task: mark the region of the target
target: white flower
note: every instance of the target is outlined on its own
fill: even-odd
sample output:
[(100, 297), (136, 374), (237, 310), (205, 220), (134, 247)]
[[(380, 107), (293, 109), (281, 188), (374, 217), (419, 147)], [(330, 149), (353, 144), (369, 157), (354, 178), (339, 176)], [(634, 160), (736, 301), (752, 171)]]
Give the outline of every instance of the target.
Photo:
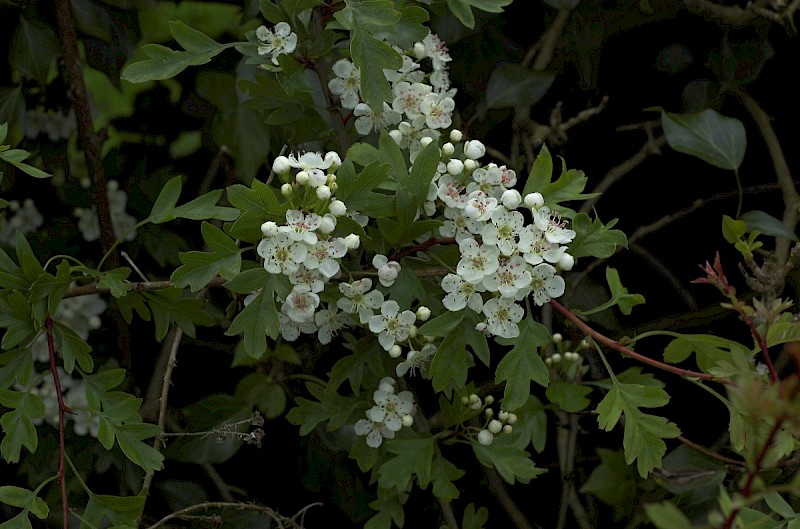
[(533, 215), (534, 224), (539, 230), (543, 231), (548, 242), (556, 244), (565, 244), (570, 242), (575, 238), (576, 232), (566, 227), (566, 221), (563, 221), (558, 213), (551, 212), (549, 208), (545, 206), (536, 211), (532, 211)]
[(461, 258), (457, 265), (457, 273), (468, 282), (473, 283), (480, 283), (485, 276), (492, 274), (496, 271), (499, 265), (499, 249), (495, 246), (484, 244), (480, 245), (472, 238), (462, 240), (459, 244)]
[(257, 248), (257, 252), (264, 260), (264, 268), (269, 272), (273, 274), (289, 274), (296, 272), (305, 259), (308, 250), (306, 245), (302, 243), (292, 241), (287, 233), (280, 233), (272, 237), (266, 238), (261, 241)]
[(422, 114), (421, 107), (421, 103), (425, 96), (432, 93), (432, 86), (421, 83), (409, 83), (404, 81), (397, 83), (394, 87), (394, 93), (395, 97), (392, 103), (392, 108), (396, 111), (401, 114), (405, 113), (408, 117), (412, 119)]
[(427, 126), (433, 129), (442, 129), (450, 127), (452, 120), (451, 116), (456, 104), (452, 98), (439, 93), (432, 93), (425, 96), (420, 103), (419, 108), (422, 113), (426, 116), (426, 122)]
[(340, 265), (338, 259), (344, 256), (347, 252), (347, 247), (343, 238), (336, 237), (331, 239), (318, 241), (314, 247), (310, 248), (304, 261), (304, 265), (310, 269), (318, 269), (326, 278), (330, 278), (339, 273)]
[(498, 269), (495, 273), (484, 278), (483, 284), (489, 292), (498, 292), (504, 297), (517, 297), (517, 293), (521, 290), (525, 289), (526, 295), (532, 279), (530, 270), (530, 266), (520, 255), (516, 255), (510, 258), (503, 259)]
[(319, 304), (319, 296), (310, 290), (308, 286), (304, 285), (294, 285), (292, 291), (287, 297), (284, 307), (286, 307), (285, 314), (293, 321), (297, 323), (301, 323), (313, 321), (315, 311)]
[(354, 109), (353, 113), (356, 118), (355, 123), (355, 127), (358, 133), (364, 135), (368, 134), (373, 130), (379, 131), (390, 127), (388, 126), (397, 125), (401, 120), (401, 114), (384, 102), (382, 112), (375, 112), (370, 106), (365, 103), (359, 103)]
[(470, 194), (477, 190), (481, 191), (487, 195), (499, 199), (501, 198), (506, 189), (503, 183), (503, 171), (494, 163), (487, 164), (487, 166), (475, 169), (471, 175), (473, 182), (467, 186), (467, 193)]
[(524, 205), (529, 208), (533, 209), (541, 207), (544, 203), (544, 199), (541, 193), (533, 192), (525, 195), (524, 200)]
[(359, 102), (360, 80), (360, 70), (351, 62), (347, 59), (343, 58), (334, 63), (332, 69), (337, 76), (329, 81), (328, 86), (332, 93), (339, 95), (342, 107), (348, 109), (354, 109)]
[(486, 149), (483, 143), (478, 140), (470, 140), (464, 143), (464, 153), (469, 159), (476, 160), (480, 158), (485, 155)]
[(443, 201), (448, 208), (463, 209), (467, 203), (468, 197), (465, 192), (466, 188), (460, 181), (460, 180), (449, 174), (445, 174), (440, 177), (437, 183), (437, 195), (439, 199)]
[(280, 327), (280, 333), (283, 339), (287, 341), (294, 341), (298, 339), (301, 332), (305, 334), (312, 334), (317, 332), (317, 328), (313, 320), (298, 323), (290, 318), (286, 313), (288, 309), (287, 304), (282, 304), (281, 311), (278, 316)]
[(547, 302), (552, 298), (561, 296), (565, 290), (565, 282), (563, 278), (556, 274), (556, 270), (551, 264), (543, 263), (536, 266), (532, 269), (531, 291), (535, 303), (540, 306)]
[(318, 269), (310, 269), (303, 265), (301, 265), (296, 272), (287, 275), (292, 285), (303, 285), (308, 288), (311, 292), (318, 293), (324, 290), (325, 283), (323, 281), (327, 281), (328, 278), (325, 278)]
[(318, 329), (318, 338), (323, 345), (330, 343), (335, 335), (342, 329), (350, 325), (352, 320), (343, 312), (339, 312), (336, 306), (328, 306), (330, 308), (321, 310), (315, 314), (315, 322)]
[(498, 202), (496, 198), (488, 196), (483, 191), (477, 190), (471, 193), (464, 207), (465, 215), (473, 220), (484, 221), (488, 219), (498, 204)]
[(524, 223), (524, 218), (521, 213), (514, 211), (507, 211), (503, 206), (499, 206), (491, 213), (491, 224), (486, 224), (481, 233), (481, 237), (484, 243), (497, 246), (501, 253), (506, 256), (512, 255), (517, 249), (517, 240), (523, 231)]
[(361, 419), (355, 424), (354, 429), (355, 433), (359, 435), (366, 435), (366, 439), (367, 445), (373, 448), (379, 447), (382, 443), (383, 438), (392, 439), (394, 438), (395, 432), (389, 429), (381, 422), (369, 421), (365, 419)]
[(445, 64), (451, 61), (448, 48), (447, 48), (442, 40), (436, 35), (430, 32), (423, 41), (425, 51), (425, 55), (431, 59), (433, 68), (437, 71), (447, 65)]
[(411, 328), (416, 321), (416, 317), (414, 313), (408, 310), (401, 312), (398, 303), (393, 300), (387, 300), (382, 303), (381, 308), (381, 314), (369, 317), (369, 325), (370, 331), (378, 335), (379, 342), (386, 352), (397, 342), (402, 342), (409, 338)]
[(286, 210), (286, 225), (277, 228), (279, 232), (287, 234), (291, 240), (297, 242), (301, 241), (309, 245), (313, 245), (317, 243), (317, 234), (313, 232), (319, 227), (321, 220), (319, 216), (313, 213), (305, 215), (300, 211), (296, 210)]
[(279, 63), (277, 58), (279, 55), (292, 53), (295, 49), (297, 44), (297, 35), (291, 31), (289, 24), (285, 22), (280, 22), (271, 30), (262, 25), (256, 29), (256, 36), (261, 44), (258, 48), (259, 55), (271, 56), (271, 60), (274, 65), (278, 65)]
[(387, 257), (381, 254), (376, 254), (373, 258), (372, 263), (374, 267), (378, 269), (378, 277), (381, 284), (385, 287), (391, 287), (398, 276), (401, 269), (400, 265), (395, 261), (389, 261)]
[(521, 320), (524, 315), (524, 311), (522, 307), (518, 305), (510, 298), (501, 297), (489, 300), (483, 306), (483, 313), (486, 317), (487, 331), (492, 334), (504, 338), (514, 338), (518, 336), (520, 332), (517, 323)]
[(404, 376), (408, 373), (413, 376), (416, 372), (417, 369), (423, 370), (432, 357), (436, 354), (436, 346), (429, 343), (424, 345), (420, 351), (414, 350), (409, 351), (405, 360), (399, 363), (396, 367), (396, 374), (400, 377)]
[(567, 247), (552, 243), (546, 240), (544, 233), (533, 225), (527, 225), (520, 235), (519, 239), (518, 248), (527, 262), (532, 265), (536, 265), (546, 261), (550, 263), (555, 263), (559, 262)]
[(558, 265), (561, 270), (569, 271), (573, 269), (574, 263), (574, 257), (568, 253), (564, 253), (558, 261)]
[(346, 297), (337, 299), (337, 306), (345, 312), (349, 314), (358, 314), (360, 323), (367, 323), (374, 314), (374, 311), (380, 308), (384, 300), (383, 293), (377, 290), (370, 291), (372, 284), (371, 278), (364, 278), (350, 283), (339, 283), (339, 291)]
[(444, 307), (451, 311), (456, 312), (461, 310), (468, 306), (475, 312), (480, 313), (483, 305), (483, 300), (480, 293), (485, 291), (485, 287), (480, 283), (473, 283), (466, 281), (463, 277), (453, 274), (447, 274), (442, 280), (441, 287), (447, 294), (443, 300)]
[(395, 388), (391, 387), (391, 391), (387, 391), (388, 388), (384, 385), (373, 393), (373, 399), (376, 405), (369, 409), (366, 413), (368, 419), (375, 422), (383, 422), (389, 430), (398, 431), (403, 427), (402, 417), (410, 414), (414, 411), (413, 398), (412, 394), (408, 391), (403, 391), (397, 394), (393, 393)]

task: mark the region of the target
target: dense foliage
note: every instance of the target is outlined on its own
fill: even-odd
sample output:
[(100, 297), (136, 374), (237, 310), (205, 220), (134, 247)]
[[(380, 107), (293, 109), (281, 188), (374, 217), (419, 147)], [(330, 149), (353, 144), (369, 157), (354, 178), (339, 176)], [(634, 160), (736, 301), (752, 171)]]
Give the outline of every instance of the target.
[(599, 2), (591, 0), (284, 0), (236, 3), (103, 0), (3, 1), (0, 16), (10, 67), (0, 78), (0, 476), (0, 528), (263, 527), (519, 527), (800, 528), (800, 325), (794, 308), (800, 197), (791, 174), (794, 95), (777, 89), (794, 60), (796, 1), (730, 5), (709, 0)]

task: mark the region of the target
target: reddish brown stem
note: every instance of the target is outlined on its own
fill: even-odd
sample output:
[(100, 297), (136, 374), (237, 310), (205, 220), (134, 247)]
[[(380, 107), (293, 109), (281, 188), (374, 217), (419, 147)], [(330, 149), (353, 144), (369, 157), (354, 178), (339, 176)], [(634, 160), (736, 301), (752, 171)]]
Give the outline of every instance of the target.
[(47, 333), (47, 339), (50, 364), (50, 369), (54, 382), (58, 405), (59, 428), (59, 443), (58, 466), (57, 474), (61, 489), (62, 503), (63, 529), (68, 529), (68, 520), (69, 508), (67, 496), (65, 469), (65, 444), (64, 421), (64, 415), (66, 408), (63, 398), (56, 362), (54, 341), (52, 331), (53, 325), (52, 318), (48, 316), (45, 321), (45, 326)]
[(682, 377), (688, 377), (719, 382), (725, 384), (734, 384), (730, 380), (716, 377), (710, 374), (684, 369), (661, 362), (635, 352), (625, 347), (618, 342), (594, 330), (584, 322), (576, 315), (555, 300), (550, 300), (550, 304), (576, 326), (585, 333), (590, 336), (596, 341), (629, 357), (662, 370), (676, 374)]
[(740, 311), (740, 315), (747, 325), (752, 335), (758, 344), (764, 358), (769, 374), (771, 383), (775, 383), (778, 379), (778, 375), (770, 357), (767, 343), (764, 336), (760, 333), (758, 331), (752, 319), (742, 311)]
[[(101, 153), (103, 140), (99, 134), (95, 133), (78, 48), (78, 39), (73, 20), (72, 6), (70, 0), (55, 0), (55, 7), (60, 40), (64, 53), (66, 74), (69, 85), (69, 91), (77, 120), (77, 128), (84, 152), (88, 172), (93, 184), (95, 198), (94, 200), (99, 220), (102, 250), (104, 254), (111, 248), (115, 240), (107, 195), (106, 178)], [(120, 265), (117, 254), (111, 254), (107, 260), (111, 269)]]

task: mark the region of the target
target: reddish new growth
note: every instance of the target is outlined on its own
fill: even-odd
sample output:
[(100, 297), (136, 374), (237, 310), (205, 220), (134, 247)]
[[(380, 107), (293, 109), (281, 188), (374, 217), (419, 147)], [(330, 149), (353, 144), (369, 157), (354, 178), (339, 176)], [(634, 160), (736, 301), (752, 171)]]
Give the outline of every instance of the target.
[(735, 296), (735, 288), (730, 285), (722, 268), (719, 252), (717, 252), (715, 258), (713, 266), (707, 261), (704, 266), (702, 265), (697, 265), (706, 273), (706, 277), (701, 277), (690, 282), (694, 283), (707, 283), (715, 286), (724, 294), (729, 297)]

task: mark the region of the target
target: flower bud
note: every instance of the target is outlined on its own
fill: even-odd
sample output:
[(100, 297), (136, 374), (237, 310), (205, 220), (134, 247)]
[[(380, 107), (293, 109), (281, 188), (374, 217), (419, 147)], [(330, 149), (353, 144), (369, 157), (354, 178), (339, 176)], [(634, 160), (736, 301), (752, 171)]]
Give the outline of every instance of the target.
[(566, 252), (561, 255), (558, 262), (558, 266), (561, 270), (568, 271), (572, 269), (574, 265), (574, 257)]
[(298, 184), (303, 185), (308, 185), (309, 179), (309, 174), (305, 171), (300, 171), (295, 175), (295, 179)]
[(464, 153), (469, 159), (476, 160), (484, 156), (486, 152), (486, 149), (482, 142), (478, 140), (471, 140), (464, 143)]
[(486, 408), (484, 411), (484, 415), (488, 418), (490, 418), (493, 416), (494, 412), (492, 408)]
[(278, 234), (279, 230), (277, 224), (273, 221), (266, 221), (261, 226), (261, 230), (262, 234), (266, 237), (270, 237)]
[(309, 173), (308, 184), (310, 187), (317, 188), (321, 186), (326, 185), (328, 178), (326, 174), (320, 170), (314, 170)]
[(442, 154), (445, 156), (450, 156), (455, 152), (455, 148), (453, 144), (450, 142), (448, 142), (443, 145), (442, 146)]
[(322, 185), (316, 188), (316, 195), (318, 199), (323, 200), (328, 200), (331, 196), (331, 192), (330, 188), (326, 185)]
[(381, 284), (385, 287), (389, 287), (393, 285), (399, 274), (400, 266), (396, 261), (390, 261), (378, 269), (378, 277)]
[(336, 224), (336, 220), (334, 216), (328, 213), (324, 215), (320, 220), (320, 223), (317, 229), (320, 233), (325, 234), (329, 234), (335, 230)]
[(288, 172), (291, 168), (288, 158), (284, 156), (277, 156), (273, 162), (272, 168), (273, 172), (279, 174), (283, 174)]
[(420, 144), (423, 148), (428, 146), (433, 140), (434, 139), (428, 136), (424, 136), (419, 140)]
[(333, 151), (328, 151), (325, 156), (325, 162), (332, 162), (329, 168), (332, 173), (341, 166), (342, 162), (341, 158), (340, 158), (339, 154)]
[(463, 137), (463, 135), (461, 131), (457, 129), (453, 129), (452, 131), (451, 129), (449, 136), (451, 142), (457, 143), (461, 141)]
[(281, 194), (286, 197), (292, 195), (293, 191), (292, 185), (288, 183), (284, 183), (281, 187)]
[(495, 400), (493, 396), (491, 395), (487, 395), (484, 400), (487, 405), (491, 405), (494, 401)]
[(503, 206), (510, 210), (514, 210), (518, 208), (522, 201), (521, 194), (516, 189), (510, 189), (505, 191), (502, 195), (501, 200)]
[(456, 176), (462, 174), (464, 169), (464, 164), (461, 160), (453, 158), (448, 161), (447, 166), (447, 172), (451, 175)]
[(524, 198), (524, 205), (529, 208), (539, 208), (544, 204), (544, 200), (542, 194), (537, 192), (527, 194)]
[(416, 311), (416, 316), (419, 321), (426, 321), (430, 318), (431, 314), (431, 312), (429, 308), (425, 306), (420, 306)]
[(397, 358), (401, 356), (402, 354), (402, 349), (399, 345), (395, 344), (396, 345), (392, 345), (388, 351), (389, 356), (392, 358)]
[(500, 420), (504, 422), (508, 420), (509, 413), (508, 412), (504, 410), (500, 410), (498, 417)]
[(426, 48), (424, 42), (416, 42), (413, 46), (412, 52), (414, 57), (418, 60), (421, 60), (426, 57)]
[(334, 194), (338, 189), (338, 183), (335, 181), (328, 184), (328, 186)]
[(341, 200), (335, 199), (329, 204), (329, 210), (331, 214), (337, 217), (345, 216), (347, 210), (346, 206)]
[(464, 161), (464, 167), (466, 171), (471, 172), (475, 170), (478, 166), (478, 164), (475, 160), (469, 159), (468, 159)]
[(403, 138), (403, 134), (398, 130), (396, 129), (392, 129), (394, 130), (389, 131), (389, 135), (399, 146), (401, 143)]
[(563, 340), (563, 336), (559, 333), (554, 333), (551, 338), (552, 342), (555, 344), (560, 344)]
[(412, 339), (416, 337), (418, 333), (418, 327), (415, 325), (411, 325), (408, 332), (409, 334), (409, 338), (413, 338)]
[(411, 415), (407, 414), (402, 417), (402, 423), (404, 427), (410, 427), (413, 425), (414, 421), (413, 417)]
[(502, 430), (503, 426), (501, 422), (495, 419), (490, 421), (488, 427), (488, 429), (491, 433), (496, 434), (500, 432)]
[(347, 246), (348, 250), (352, 250), (357, 249), (360, 245), (360, 237), (356, 234), (350, 234), (344, 238), (345, 244)]
[(513, 432), (513, 428), (511, 425), (507, 424), (505, 425), (504, 425), (502, 429), (502, 433), (506, 434), (510, 434)]
[(484, 446), (490, 446), (495, 436), (488, 430), (485, 429), (480, 431), (477, 437), (479, 443)]
[(518, 418), (515, 413), (509, 413), (507, 423), (511, 425), (515, 424), (517, 422)]

